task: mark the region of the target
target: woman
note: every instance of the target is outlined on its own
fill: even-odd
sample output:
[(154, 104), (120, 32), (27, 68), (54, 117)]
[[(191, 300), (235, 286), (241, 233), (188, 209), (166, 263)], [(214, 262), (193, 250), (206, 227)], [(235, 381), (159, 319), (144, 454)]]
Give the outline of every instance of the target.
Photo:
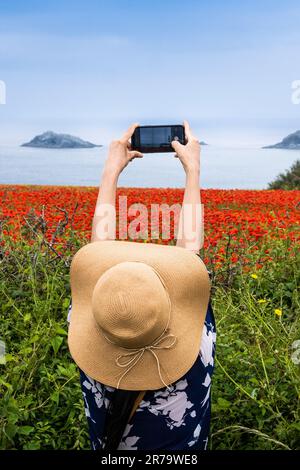
[[(110, 370), (102, 381), (95, 379), (105, 375), (97, 361), (91, 366), (89, 355), (94, 355), (97, 347), (87, 336), (84, 354), (84, 323), (80, 322), (77, 306), (73, 329), (71, 320), (69, 345), (72, 356), (81, 369), (94, 371), (90, 374), (80, 369), (81, 382), (92, 447), (93, 449), (144, 450), (201, 450), (207, 448), (210, 419), (210, 390), (214, 361), (216, 334), (214, 316), (208, 294), (200, 326), (198, 313), (194, 310), (197, 327), (191, 329), (186, 333), (192, 345), (193, 329), (199, 329), (201, 347), (190, 361), (188, 348), (181, 356), (177, 354), (177, 363), (182, 363), (186, 373), (175, 372), (176, 381), (166, 379), (169, 360), (162, 364), (164, 355), (171, 353), (158, 351), (162, 349), (174, 349), (169, 358), (176, 357), (176, 341), (180, 335), (179, 327), (176, 334), (165, 327), (159, 338), (166, 337), (155, 342), (149, 347), (128, 347), (127, 352), (116, 357), (115, 363), (122, 368), (118, 383), (110, 375)], [(198, 254), (203, 241), (203, 227), (197, 231), (193, 241), (187, 236), (185, 208), (189, 206), (195, 209), (200, 206), (199, 174), (200, 170), (200, 142), (193, 136), (188, 123), (184, 122), (187, 144), (183, 145), (174, 141), (172, 145), (186, 173), (186, 183), (178, 230), (181, 235), (177, 240), (178, 267), (184, 271), (187, 261), (191, 262), (190, 280), (191, 295), (198, 296), (201, 304), (200, 295), (197, 291), (205, 286), (205, 277), (201, 260), (196, 261), (189, 253)], [(130, 139), (137, 125), (131, 126), (121, 139), (111, 144), (103, 172), (93, 223), (91, 242), (110, 240), (115, 230), (103, 231), (103, 215), (107, 207), (115, 207), (116, 191), (119, 176), (129, 162), (144, 155), (130, 149)], [(142, 263), (132, 263), (127, 274), (122, 262), (107, 263), (107, 271), (101, 278), (99, 295), (93, 294), (100, 306), (99, 324), (101, 328), (101, 315), (109, 310), (108, 304), (113, 295), (109, 293), (110, 283), (107, 273), (121, 269), (121, 273), (113, 274), (113, 286), (121, 286), (129, 277), (128, 290), (134, 290), (134, 280), (153, 275), (142, 270)], [(72, 293), (77, 290), (77, 305), (81, 300), (80, 288), (86, 277), (83, 273), (96, 257), (104, 262), (114, 256), (114, 247), (121, 252), (139, 244), (116, 242), (113, 246), (108, 241), (103, 250), (103, 244), (93, 244), (76, 259), (71, 276), (73, 282)], [(152, 267), (158, 276), (148, 281), (155, 284), (147, 301), (143, 298), (137, 312), (147, 309), (148, 303), (155, 302), (155, 296), (165, 284), (178, 281), (169, 281), (167, 266), (172, 266), (172, 255), (177, 251), (175, 247), (165, 247), (166, 260), (161, 259), (156, 266), (163, 266), (159, 273)], [(115, 336), (109, 336), (110, 331), (105, 322), (102, 333), (106, 351), (116, 351), (119, 345), (114, 342)], [(134, 375), (141, 359), (148, 360), (145, 374), (140, 370), (147, 386), (141, 382), (137, 386)], [(199, 226), (203, 223), (198, 210), (192, 210), (193, 218), (188, 224)], [(147, 244), (127, 259), (133, 261), (140, 251), (144, 251), (139, 261), (147, 262)], [(107, 225), (115, 227), (115, 211), (108, 211)], [(118, 308), (127, 310), (125, 305), (122, 297)], [(164, 303), (164, 288), (157, 303)], [(78, 310), (87, 311), (89, 306), (83, 303)], [(117, 261), (124, 261), (124, 256), (117, 253)], [(195, 284), (199, 273), (199, 289)], [(110, 317), (106, 316), (104, 321), (110, 323)], [(98, 260), (92, 270), (98, 269)], [(163, 307), (157, 320), (163, 316)], [(183, 298), (182, 311), (186, 308)], [(100, 352), (97, 360), (103, 360)], [(177, 291), (183, 290), (179, 283)], [(170, 284), (169, 292), (175, 287)], [(163, 346), (159, 341), (167, 341)], [(138, 324), (144, 325), (140, 319)], [(180, 266), (180, 256), (183, 260)], [(176, 360), (173, 365), (176, 370)], [(111, 291), (116, 292), (116, 287)]]

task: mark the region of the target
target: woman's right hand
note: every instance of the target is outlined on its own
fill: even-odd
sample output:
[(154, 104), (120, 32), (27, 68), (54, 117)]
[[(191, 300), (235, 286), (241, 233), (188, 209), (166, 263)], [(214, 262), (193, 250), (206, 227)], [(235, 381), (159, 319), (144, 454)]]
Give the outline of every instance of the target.
[(177, 141), (172, 141), (171, 145), (174, 150), (177, 154), (175, 156), (179, 158), (183, 166), (186, 173), (193, 172), (200, 172), (200, 144), (198, 139), (193, 135), (188, 122), (184, 120), (185, 135), (187, 140), (187, 144), (183, 145)]
[(136, 128), (139, 124), (136, 123), (130, 126), (129, 128), (119, 140), (112, 141), (109, 147), (108, 157), (107, 158), (104, 169), (106, 173), (112, 174), (118, 176), (128, 164), (131, 161), (135, 158), (142, 158), (143, 154), (137, 151), (131, 149), (131, 145), (129, 140), (132, 136)]

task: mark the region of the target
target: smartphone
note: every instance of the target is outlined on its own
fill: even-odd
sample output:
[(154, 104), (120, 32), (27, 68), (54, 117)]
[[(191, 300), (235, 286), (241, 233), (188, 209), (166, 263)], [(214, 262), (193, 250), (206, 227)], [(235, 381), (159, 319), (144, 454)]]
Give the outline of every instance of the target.
[(136, 128), (134, 133), (131, 139), (131, 146), (133, 150), (137, 150), (143, 153), (174, 152), (174, 150), (171, 145), (172, 140), (177, 140), (183, 145), (186, 143), (185, 138), (184, 125), (152, 125), (150, 126), (140, 126)]

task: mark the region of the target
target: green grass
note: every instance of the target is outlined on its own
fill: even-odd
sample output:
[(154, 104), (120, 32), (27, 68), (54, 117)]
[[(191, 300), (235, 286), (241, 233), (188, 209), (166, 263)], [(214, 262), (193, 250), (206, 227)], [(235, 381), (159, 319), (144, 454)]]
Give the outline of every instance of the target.
[[(231, 255), (229, 251), (221, 269), (214, 273), (212, 303), (217, 324), (217, 344), (216, 367), (213, 379), (210, 449), (300, 449), (299, 395), (300, 367), (291, 360), (293, 341), (300, 339), (299, 299), (296, 287), (299, 283), (299, 253), (289, 240), (266, 241), (252, 257), (249, 272), (245, 273), (239, 265), (232, 267), (229, 261)], [(59, 256), (44, 244), (42, 236), (37, 235), (30, 246), (26, 237), (15, 244), (7, 238), (2, 242), (0, 254), (1, 263), (0, 278), (1, 305), (0, 309), (1, 337), (6, 343), (6, 363), (0, 364), (0, 449), (89, 449), (89, 443), (78, 372), (68, 352), (66, 318), (70, 295), (69, 266), (73, 253), (85, 242), (70, 235), (66, 248), (55, 247), (64, 254)], [(267, 245), (273, 259), (258, 270), (255, 266)], [(275, 314), (274, 309), (282, 309), (282, 316)], [(250, 277), (255, 272), (258, 278)]]

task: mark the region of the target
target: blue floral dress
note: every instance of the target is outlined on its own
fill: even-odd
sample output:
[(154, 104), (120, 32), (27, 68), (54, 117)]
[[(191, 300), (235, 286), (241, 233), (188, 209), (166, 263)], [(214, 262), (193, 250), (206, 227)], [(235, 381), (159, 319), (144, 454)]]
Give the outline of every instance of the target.
[[(203, 450), (207, 449), (210, 421), (211, 399), (211, 381), (213, 372), (216, 341), (216, 327), (211, 302), (209, 302), (204, 325), (200, 350), (197, 358), (191, 369), (182, 377), (167, 388), (165, 387), (155, 391), (147, 391), (143, 399), (125, 429), (118, 450)], [(80, 370), (80, 377), (85, 408), (85, 413), (87, 417), (92, 448), (100, 450), (104, 448), (104, 439), (103, 432), (106, 415), (115, 389), (96, 381)]]

